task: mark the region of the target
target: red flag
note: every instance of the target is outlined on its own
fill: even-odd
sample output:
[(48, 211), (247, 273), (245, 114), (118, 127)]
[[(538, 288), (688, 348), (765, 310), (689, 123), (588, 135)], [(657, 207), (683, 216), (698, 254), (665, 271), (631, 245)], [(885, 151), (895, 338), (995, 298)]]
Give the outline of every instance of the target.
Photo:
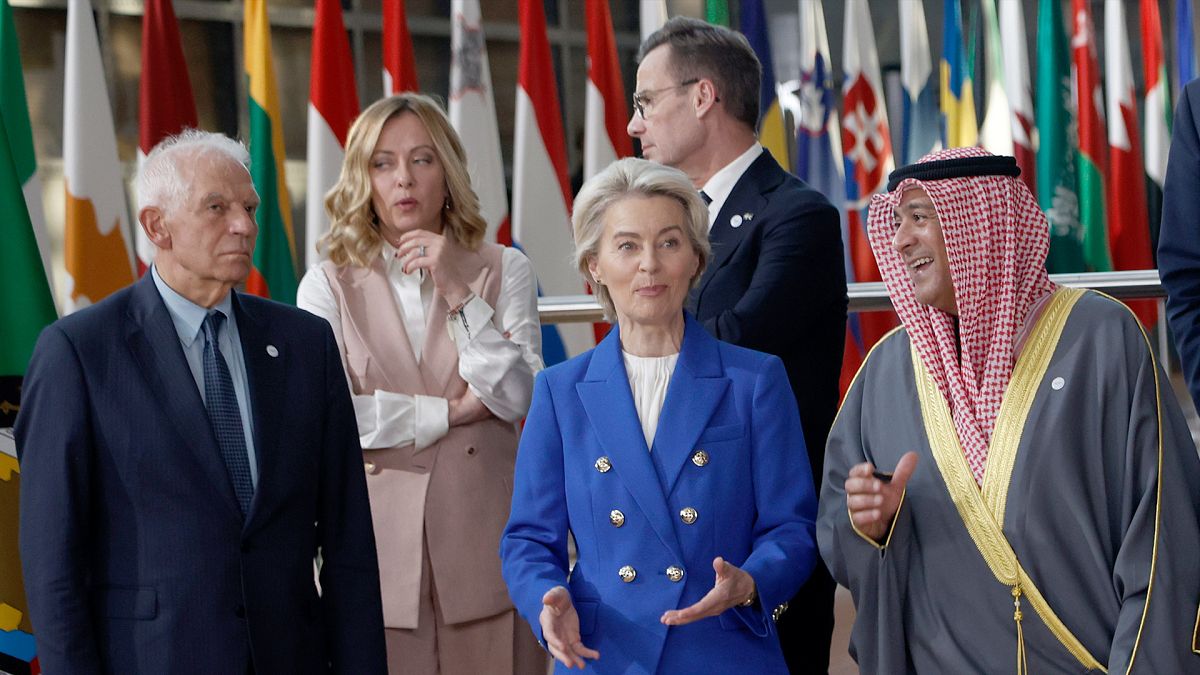
[[(576, 270), (566, 263), (573, 249), (570, 215), (572, 196), (568, 180), (565, 138), (543, 7), (542, 0), (519, 0), (521, 42), (514, 128), (512, 232), (514, 243), (525, 251), (534, 265), (541, 289), (547, 295), (581, 294), (584, 286)], [(580, 353), (595, 344), (593, 332), (585, 325), (562, 324), (554, 328), (562, 335), (569, 354)], [(554, 345), (552, 335), (543, 334), (543, 351), (547, 365), (556, 361), (564, 350)]]
[(384, 91), (386, 95), (409, 91), (419, 91), (412, 43), (407, 24), (404, 0), (383, 0), (383, 29), (382, 44), (384, 68)]
[[(198, 119), (188, 72), (182, 50), (178, 26), (171, 0), (145, 0), (142, 27), (142, 73), (139, 94), (139, 160), (144, 159), (159, 141), (184, 129), (198, 127)], [(134, 226), (138, 276), (144, 274), (153, 260), (154, 248), (140, 227)]]
[(316, 245), (318, 240), (329, 228), (324, 207), (324, 196), (336, 182), (343, 162), (345, 142), (350, 126), (360, 111), (349, 42), (344, 25), (340, 0), (317, 0), (313, 34), (308, 121), (308, 167), (305, 254), (306, 264), (311, 265), (319, 261)]
[[(1108, 184), (1110, 188), (1106, 193), (1108, 236), (1111, 247), (1113, 268), (1117, 270), (1141, 270), (1154, 268), (1151, 250), (1147, 202), (1132, 69), (1124, 4), (1124, 0), (1105, 0), (1107, 110), (1109, 121), (1108, 139), (1110, 147)], [(1157, 302), (1142, 300), (1130, 304), (1146, 327), (1153, 327), (1157, 319)]]

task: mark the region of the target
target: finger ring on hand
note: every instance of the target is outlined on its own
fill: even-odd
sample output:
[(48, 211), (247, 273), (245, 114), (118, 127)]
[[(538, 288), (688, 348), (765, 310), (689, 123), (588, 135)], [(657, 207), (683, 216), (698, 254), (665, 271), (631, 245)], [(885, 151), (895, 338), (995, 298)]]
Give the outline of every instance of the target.
[(422, 257), (422, 258), (426, 256), (426, 246), (424, 245), (419, 245), (418, 248), (418, 257)]

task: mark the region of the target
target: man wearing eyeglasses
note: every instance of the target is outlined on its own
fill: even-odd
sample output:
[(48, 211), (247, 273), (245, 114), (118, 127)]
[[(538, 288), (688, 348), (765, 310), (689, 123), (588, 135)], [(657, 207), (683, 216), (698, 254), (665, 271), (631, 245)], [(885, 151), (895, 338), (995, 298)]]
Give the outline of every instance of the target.
[[(784, 170), (757, 140), (761, 65), (743, 34), (691, 18), (675, 17), (640, 45), (634, 111), (626, 131), (641, 143), (643, 157), (685, 171), (708, 204), (713, 258), (689, 299), (689, 308), (713, 336), (734, 344), (778, 355), (784, 362), (799, 409), (813, 475), (821, 475), (826, 439), (835, 414), (846, 323), (847, 299), (839, 214), (824, 196)], [(828, 665), (834, 583), (821, 565), (776, 623), (780, 641), (792, 673), (826, 672)]]

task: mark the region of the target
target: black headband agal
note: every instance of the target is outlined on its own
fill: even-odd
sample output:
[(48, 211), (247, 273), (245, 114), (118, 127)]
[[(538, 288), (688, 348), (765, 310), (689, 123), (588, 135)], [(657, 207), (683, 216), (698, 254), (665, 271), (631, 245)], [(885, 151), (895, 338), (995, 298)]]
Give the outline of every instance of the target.
[(894, 170), (889, 176), (887, 191), (891, 193), (904, 179), (911, 178), (926, 181), (979, 176), (1007, 176), (1016, 177), (1020, 175), (1020, 168), (1012, 156), (994, 156), (988, 155), (945, 159), (911, 164)]

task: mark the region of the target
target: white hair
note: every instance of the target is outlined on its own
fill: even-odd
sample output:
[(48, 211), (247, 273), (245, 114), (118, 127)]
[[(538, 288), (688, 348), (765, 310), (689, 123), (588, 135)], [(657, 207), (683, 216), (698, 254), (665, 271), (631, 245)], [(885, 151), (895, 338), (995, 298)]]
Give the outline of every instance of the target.
[(147, 207), (158, 207), (169, 211), (177, 208), (186, 200), (188, 188), (182, 174), (183, 167), (205, 157), (227, 158), (248, 169), (250, 158), (249, 153), (242, 143), (223, 134), (193, 129), (185, 129), (182, 133), (168, 137), (155, 146), (140, 167), (136, 182), (138, 212)]

